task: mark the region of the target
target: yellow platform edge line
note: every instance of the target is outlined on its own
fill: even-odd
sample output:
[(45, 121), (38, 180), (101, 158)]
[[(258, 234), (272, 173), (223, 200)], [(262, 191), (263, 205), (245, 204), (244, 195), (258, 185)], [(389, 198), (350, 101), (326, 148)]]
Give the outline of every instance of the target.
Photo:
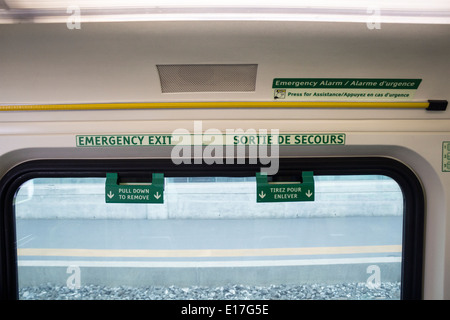
[(143, 109), (196, 109), (243, 108), (328, 108), (377, 109), (424, 109), (429, 107), (429, 102), (169, 102), (165, 103), (99, 103), (77, 104), (19, 105), (0, 105), (0, 111), (48, 111), (71, 110), (120, 110)]
[(402, 245), (384, 245), (380, 246), (357, 246), (335, 247), (315, 247), (293, 248), (272, 248), (250, 249), (210, 249), (188, 250), (164, 250), (118, 249), (69, 249), (47, 248), (21, 248), (17, 250), (18, 256), (66, 256), (89, 257), (119, 257), (134, 258), (138, 257), (143, 258), (163, 258), (186, 257), (226, 257), (249, 256), (286, 256), (309, 255), (338, 254), (378, 253), (394, 252), (398, 253), (402, 251)]

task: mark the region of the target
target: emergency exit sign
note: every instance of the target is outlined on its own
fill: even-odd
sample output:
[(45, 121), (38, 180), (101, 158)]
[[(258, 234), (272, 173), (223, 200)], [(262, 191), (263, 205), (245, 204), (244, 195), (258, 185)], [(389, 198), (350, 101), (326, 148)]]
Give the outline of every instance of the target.
[(303, 182), (284, 182), (280, 183), (276, 182), (268, 182), (267, 175), (264, 173), (256, 173), (257, 191), (257, 202), (284, 202), (307, 201), (314, 201), (315, 195), (313, 172), (307, 171), (302, 173)]
[(105, 199), (106, 203), (164, 203), (164, 175), (160, 173), (153, 173), (151, 183), (143, 184), (118, 184), (118, 173), (107, 173), (105, 188)]

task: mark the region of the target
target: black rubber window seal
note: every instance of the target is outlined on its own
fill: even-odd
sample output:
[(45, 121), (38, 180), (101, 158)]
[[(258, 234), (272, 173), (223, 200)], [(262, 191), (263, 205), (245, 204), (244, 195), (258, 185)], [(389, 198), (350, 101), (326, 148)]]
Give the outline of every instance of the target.
[[(126, 176), (135, 177), (152, 172), (163, 172), (166, 177), (194, 177), (209, 176), (242, 177), (254, 176), (261, 168), (257, 165), (242, 164), (226, 165), (208, 165), (204, 164), (176, 165), (169, 159), (106, 159), (95, 160), (34, 160), (22, 163), (11, 169), (0, 181), (0, 300), (18, 300), (17, 264), (14, 207), (14, 198), (19, 187), (28, 180), (41, 177), (105, 177), (106, 172), (117, 172)], [(321, 157), (319, 158), (281, 158), (279, 165), (280, 171), (273, 177), (282, 176), (298, 175), (299, 171), (313, 171), (315, 176), (326, 175), (385, 175), (395, 180), (399, 185), (403, 193), (404, 206), (402, 262), (401, 299), (406, 300), (422, 300), (423, 251), (425, 203), (424, 194), (421, 183), (415, 174), (409, 167), (394, 159), (383, 157)]]

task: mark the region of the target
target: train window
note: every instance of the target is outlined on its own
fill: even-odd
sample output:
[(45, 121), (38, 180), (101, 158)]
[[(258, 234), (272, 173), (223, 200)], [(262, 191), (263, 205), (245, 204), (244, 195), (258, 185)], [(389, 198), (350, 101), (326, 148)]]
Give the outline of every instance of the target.
[(20, 185), (14, 199), (17, 264), (18, 299), (297, 299), (400, 299), (404, 281), (405, 263), (404, 238), (405, 193), (394, 179), (381, 174), (315, 175), (315, 202), (295, 202), (256, 203), (255, 177), (250, 175), (237, 177), (220, 175), (189, 177), (174, 174), (165, 178), (164, 204), (105, 204), (105, 177), (37, 177), (29, 179)]

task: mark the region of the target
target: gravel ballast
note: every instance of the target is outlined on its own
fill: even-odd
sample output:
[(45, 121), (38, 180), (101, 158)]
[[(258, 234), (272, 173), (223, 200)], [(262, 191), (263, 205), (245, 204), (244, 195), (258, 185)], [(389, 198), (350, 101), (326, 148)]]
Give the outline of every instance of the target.
[(24, 300), (337, 300), (396, 300), (400, 299), (400, 283), (383, 282), (376, 288), (371, 288), (365, 283), (352, 283), (328, 285), (313, 284), (309, 285), (280, 285), (260, 286), (232, 285), (212, 287), (191, 286), (187, 287), (167, 286), (153, 286), (138, 288), (124, 286), (112, 287), (89, 285), (83, 286), (77, 289), (72, 289), (65, 286), (46, 285), (20, 288), (19, 293), (19, 299)]

